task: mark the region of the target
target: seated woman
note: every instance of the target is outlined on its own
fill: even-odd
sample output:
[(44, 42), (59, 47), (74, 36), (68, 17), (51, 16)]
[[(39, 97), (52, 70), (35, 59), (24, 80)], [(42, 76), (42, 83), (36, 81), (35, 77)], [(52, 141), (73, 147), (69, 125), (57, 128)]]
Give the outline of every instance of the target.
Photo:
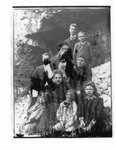
[(47, 128), (48, 119), (47, 121), (47, 115), (45, 103), (46, 99), (46, 97), (45, 93), (41, 92), (40, 93), (40, 94), (37, 99), (37, 102), (28, 110), (29, 116), (22, 126), (21, 127), (24, 131), (25, 129), (25, 134), (31, 135), (38, 134), (38, 132), (42, 133), (43, 135)]
[(94, 83), (90, 81), (91, 82), (87, 82), (84, 87), (84, 96), (82, 100), (82, 115), (80, 119), (81, 124), (80, 125), (81, 128), (83, 133), (84, 133), (84, 135), (89, 137), (90, 136), (95, 136), (100, 133), (100, 130), (101, 132), (103, 126), (102, 125), (102, 116), (101, 116), (103, 108), (103, 99), (98, 96), (97, 90)]
[(74, 102), (75, 98), (75, 94), (74, 90), (70, 89), (69, 91), (68, 89), (66, 96), (66, 100), (60, 103), (60, 105), (57, 111), (57, 118), (59, 122), (52, 128), (56, 131), (62, 131), (71, 132), (75, 131), (76, 127), (77, 115), (77, 105), (75, 101)]
[(90, 81), (92, 77), (92, 73), (91, 69), (86, 66), (86, 59), (84, 55), (81, 55), (77, 57), (77, 59), (75, 69), (75, 74), (73, 82), (73, 87), (76, 91), (78, 95), (79, 94), (82, 92), (83, 86), (86, 81)]

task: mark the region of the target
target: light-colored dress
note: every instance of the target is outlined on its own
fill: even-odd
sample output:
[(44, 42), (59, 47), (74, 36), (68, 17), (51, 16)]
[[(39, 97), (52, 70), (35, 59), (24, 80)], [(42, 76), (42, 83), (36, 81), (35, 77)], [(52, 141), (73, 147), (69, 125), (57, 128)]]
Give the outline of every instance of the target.
[(65, 101), (61, 103), (57, 111), (57, 118), (59, 121), (54, 127), (55, 130), (61, 130), (70, 131), (74, 131), (76, 128), (75, 124), (76, 126), (77, 116), (77, 105), (75, 101), (73, 101), (68, 104), (69, 106), (65, 106), (68, 105), (64, 103), (68, 103)]

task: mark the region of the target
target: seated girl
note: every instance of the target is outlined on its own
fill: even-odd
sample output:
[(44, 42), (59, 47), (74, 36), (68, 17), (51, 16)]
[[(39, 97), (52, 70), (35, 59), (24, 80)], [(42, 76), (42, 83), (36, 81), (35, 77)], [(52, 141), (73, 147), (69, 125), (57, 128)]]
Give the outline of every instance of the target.
[(77, 105), (75, 101), (74, 102), (75, 97), (75, 93), (74, 90), (70, 89), (70, 91), (69, 89), (66, 95), (66, 100), (60, 103), (60, 105), (57, 111), (57, 119), (59, 122), (52, 128), (56, 131), (63, 131), (70, 132), (75, 131), (76, 127), (77, 115)]
[(45, 95), (46, 97), (45, 93), (41, 92), (37, 99), (37, 102), (28, 110), (29, 116), (22, 126), (21, 125), (22, 129), (26, 130), (25, 131), (25, 134), (32, 135), (37, 134), (39, 132), (43, 133), (47, 128), (47, 114), (45, 104), (45, 99), (46, 99)]
[(84, 91), (84, 96), (82, 100), (82, 117), (80, 118), (80, 122), (81, 122), (80, 126), (82, 129), (83, 133), (85, 133), (87, 137), (88, 136), (97, 136), (95, 135), (99, 132), (100, 133), (101, 128), (102, 130), (102, 121), (101, 116), (102, 118), (101, 114), (103, 109), (103, 99), (98, 96), (97, 91), (97, 90), (94, 83), (90, 81), (85, 84)]

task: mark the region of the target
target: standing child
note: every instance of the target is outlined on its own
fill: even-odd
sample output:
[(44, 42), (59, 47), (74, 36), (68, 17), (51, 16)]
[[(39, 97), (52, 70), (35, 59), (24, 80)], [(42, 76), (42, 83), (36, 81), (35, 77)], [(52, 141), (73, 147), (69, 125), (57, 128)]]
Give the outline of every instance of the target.
[(81, 108), (83, 108), (82, 112), (81, 125), (82, 129), (86, 136), (96, 136), (96, 134), (100, 133), (101, 128), (102, 130), (102, 125), (101, 114), (103, 107), (103, 99), (98, 96), (96, 88), (94, 83), (90, 81), (91, 82), (86, 83), (84, 89), (84, 95), (85, 93), (82, 103), (83, 107)]
[(76, 43), (74, 47), (73, 56), (74, 64), (76, 64), (76, 60), (79, 55), (84, 55), (86, 57), (87, 65), (87, 66), (91, 64), (92, 52), (92, 50), (90, 42), (86, 41), (85, 38), (85, 32), (81, 31), (78, 33), (78, 38), (79, 42)]
[(57, 111), (57, 118), (59, 122), (52, 128), (56, 131), (63, 131), (70, 132), (75, 131), (76, 127), (75, 125), (77, 118), (77, 105), (75, 101), (74, 102), (75, 98), (75, 94), (74, 90), (70, 89), (70, 91), (69, 89), (66, 95), (66, 100), (60, 103), (60, 105)]

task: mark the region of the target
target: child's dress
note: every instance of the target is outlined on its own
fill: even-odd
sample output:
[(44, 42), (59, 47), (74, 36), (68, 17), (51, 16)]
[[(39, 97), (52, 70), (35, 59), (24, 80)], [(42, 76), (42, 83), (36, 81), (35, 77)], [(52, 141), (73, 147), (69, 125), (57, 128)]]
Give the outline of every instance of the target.
[(98, 97), (93, 96), (93, 97), (92, 99), (88, 99), (86, 96), (83, 100), (83, 105), (82, 109), (83, 107), (82, 114), (83, 119), (84, 117), (85, 127), (87, 127), (90, 123), (95, 122), (94, 126), (92, 127), (95, 127), (94, 130), (99, 131), (102, 126), (101, 120), (102, 116), (101, 116), (103, 108), (103, 99)]
[[(57, 111), (57, 118), (59, 121), (54, 127), (54, 129), (58, 131), (59, 130), (63, 131), (61, 130), (70, 131), (68, 132), (73, 131), (74, 131), (76, 127), (75, 124), (76, 126), (77, 116), (77, 103), (76, 105), (75, 101), (73, 101), (69, 103), (68, 103), (65, 101), (61, 103)], [(66, 129), (64, 126), (63, 126), (64, 124), (68, 126)]]
[(44, 134), (45, 130), (46, 132), (47, 126), (47, 121), (48, 123), (47, 118), (47, 116), (45, 103), (39, 103), (39, 101), (37, 101), (36, 104), (31, 107), (28, 111), (30, 114), (29, 119), (28, 117), (27, 124), (26, 122), (24, 127), (25, 129), (25, 133), (29, 135), (31, 135), (38, 134), (39, 132), (43, 134)]

